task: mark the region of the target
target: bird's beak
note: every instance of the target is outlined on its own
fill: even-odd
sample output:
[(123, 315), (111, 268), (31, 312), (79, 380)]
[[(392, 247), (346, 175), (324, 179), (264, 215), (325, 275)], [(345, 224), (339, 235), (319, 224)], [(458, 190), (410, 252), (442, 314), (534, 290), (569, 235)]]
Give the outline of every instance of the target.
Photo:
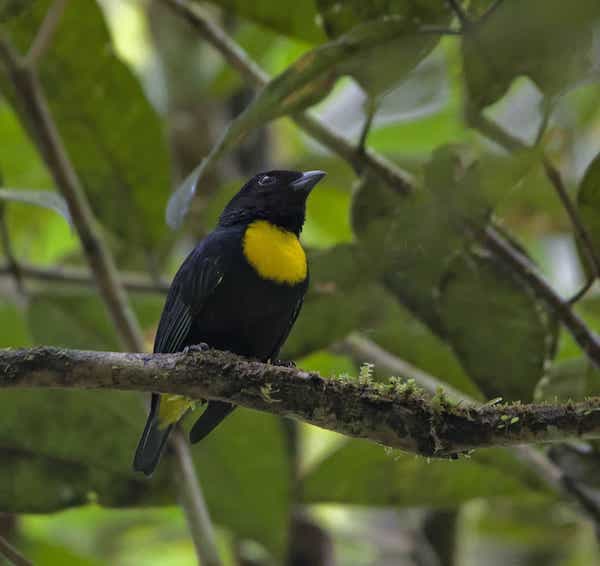
[(302, 191), (308, 194), (312, 189), (326, 174), (325, 172), (318, 170), (311, 171), (303, 172), (301, 177), (290, 184), (291, 188), (295, 191)]

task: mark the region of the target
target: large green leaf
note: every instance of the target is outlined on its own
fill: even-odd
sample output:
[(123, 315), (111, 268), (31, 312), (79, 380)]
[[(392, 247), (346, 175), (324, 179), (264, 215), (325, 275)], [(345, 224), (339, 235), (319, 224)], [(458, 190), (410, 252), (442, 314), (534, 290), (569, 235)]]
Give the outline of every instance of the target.
[(486, 224), (489, 214), (505, 193), (521, 179), (531, 165), (531, 156), (526, 154), (508, 159), (487, 159), (482, 163), (461, 157), (452, 148), (437, 151), (425, 171), (425, 187), (403, 198), (373, 179), (366, 179), (356, 194), (353, 207), (353, 222), (363, 256), (369, 258), (368, 266), (392, 294), (452, 347), (465, 370), (483, 392), (492, 396), (501, 395), (507, 398), (529, 398), (543, 373), (545, 363), (552, 352), (555, 330), (545, 306), (538, 302), (525, 282), (518, 279), (506, 269), (476, 252), (468, 229)]
[[(537, 481), (513, 459), (513, 474), (508, 474), (494, 466), (495, 453), (491, 451), (481, 451), (483, 455), (480, 462), (477, 456), (456, 461), (432, 461), (406, 454), (386, 452), (383, 447), (361, 440), (352, 440), (345, 443), (312, 469), (303, 480), (303, 496), (306, 503), (335, 503), (374, 506), (384, 505), (405, 506), (451, 506), (479, 497), (513, 496), (525, 494)], [(501, 462), (507, 458), (504, 454), (498, 453), (497, 457)], [(544, 490), (538, 483), (537, 490)]]
[(210, 0), (211, 2), (220, 6), (226, 10), (228, 14), (235, 14), (270, 28), (279, 33), (292, 36), (312, 42), (319, 42), (325, 39), (323, 31), (317, 24), (317, 13), (314, 0), (304, 0), (300, 2), (295, 2), (291, 0), (284, 0), (280, 2), (274, 2), (270, 0), (256, 0), (249, 2), (245, 0)]
[(383, 2), (376, 0), (346, 0), (342, 2), (335, 0), (316, 0), (325, 30), (329, 38), (335, 38), (366, 22), (394, 18), (404, 23), (395, 38), (387, 44), (369, 49), (341, 66), (342, 74), (348, 74), (354, 77), (368, 93), (374, 96), (384, 93), (407, 75), (438, 43), (440, 36), (434, 33), (421, 33), (424, 28), (448, 25), (453, 14), (446, 3), (435, 0), (421, 0), (417, 2), (405, 0), (395, 0)]
[(568, 3), (561, 0), (506, 0), (499, 5), (488, 18), (467, 30), (463, 40), (463, 51), (465, 78), (471, 100), (480, 108), (489, 105), (504, 95), (514, 78), (523, 75), (528, 76), (546, 95), (555, 96), (573, 88), (582, 82), (598, 76), (597, 57), (597, 44), (595, 40), (595, 29), (600, 21), (600, 4), (595, 0), (580, 0)]
[(501, 396), (511, 400), (531, 400), (536, 385), (545, 372), (546, 366), (553, 354), (555, 327), (546, 308), (527, 285), (506, 267), (484, 256), (460, 256), (452, 263), (440, 291), (439, 305), (441, 321), (449, 342), (455, 350), (465, 369), (484, 393), (489, 397)]
[(0, 452), (3, 465), (0, 470), (0, 508), (7, 512), (47, 512), (78, 505), (94, 500), (104, 505), (118, 506), (139, 504), (143, 501), (156, 503), (170, 501), (172, 497), (166, 495), (168, 477), (164, 470), (151, 484), (141, 477), (136, 477), (131, 470), (131, 458), (136, 435), (136, 418), (143, 420), (143, 406), (139, 395), (113, 392), (55, 391), (29, 391), (7, 390), (0, 395), (0, 410), (3, 416), (0, 428)]
[[(40, 78), (53, 115), (71, 158), (100, 221), (120, 239), (122, 253), (130, 252), (132, 246), (154, 247), (165, 235), (162, 217), (170, 182), (167, 144), (159, 118), (146, 99), (139, 83), (130, 70), (115, 56), (108, 31), (97, 3), (91, 0), (81, 0), (68, 5), (51, 44), (40, 63)], [(30, 8), (4, 26), (17, 48), (23, 53), (27, 50), (50, 4), (49, 0), (36, 0)], [(1, 86), (13, 104), (17, 97), (4, 76)]]

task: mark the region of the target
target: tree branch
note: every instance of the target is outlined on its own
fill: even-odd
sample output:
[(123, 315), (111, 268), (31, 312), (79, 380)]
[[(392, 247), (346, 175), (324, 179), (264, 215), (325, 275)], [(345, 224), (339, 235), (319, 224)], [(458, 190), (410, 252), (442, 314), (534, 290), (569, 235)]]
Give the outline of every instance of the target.
[[(90, 270), (71, 267), (48, 267), (19, 262), (18, 266), (20, 275), (26, 279), (70, 285), (87, 286), (95, 286), (96, 282)], [(164, 294), (168, 292), (169, 287), (168, 283), (151, 281), (148, 276), (135, 273), (122, 273), (120, 275), (120, 280), (123, 287), (129, 291), (143, 293), (155, 293)], [(13, 270), (9, 262), (0, 266), (0, 276), (9, 276), (13, 275)]]
[(4, 556), (9, 562), (15, 566), (33, 566), (33, 563), (26, 558), (16, 549), (1, 536), (0, 537), (0, 556)]
[(441, 396), (432, 399), (413, 387), (397, 382), (388, 385), (322, 378), (318, 374), (246, 360), (232, 354), (213, 350), (201, 353), (151, 354), (108, 353), (41, 347), (30, 349), (0, 351), (0, 387), (21, 387), (91, 388), (148, 391), (179, 394), (198, 399), (202, 398), (226, 400), (245, 407), (297, 419), (353, 437), (364, 438), (389, 446), (431, 457), (447, 457), (477, 448), (557, 441), (570, 437), (593, 438), (600, 437), (600, 397), (577, 403), (529, 405), (452, 405)]

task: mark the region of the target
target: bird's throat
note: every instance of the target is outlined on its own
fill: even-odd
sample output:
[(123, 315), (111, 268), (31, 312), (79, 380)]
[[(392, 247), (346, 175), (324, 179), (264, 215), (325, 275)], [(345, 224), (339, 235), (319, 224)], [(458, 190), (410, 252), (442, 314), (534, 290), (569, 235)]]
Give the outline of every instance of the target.
[(253, 222), (247, 227), (243, 239), (243, 253), (249, 263), (263, 279), (271, 280), (280, 283), (292, 285), (297, 284), (305, 280), (307, 276), (307, 263), (306, 256), (297, 236), (293, 233), (272, 224), (265, 220), (258, 220)]

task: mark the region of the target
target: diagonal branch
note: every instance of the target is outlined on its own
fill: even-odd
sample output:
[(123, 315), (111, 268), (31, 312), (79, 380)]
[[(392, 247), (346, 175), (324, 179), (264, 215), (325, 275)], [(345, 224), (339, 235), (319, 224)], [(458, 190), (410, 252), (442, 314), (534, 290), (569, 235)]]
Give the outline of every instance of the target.
[(179, 394), (198, 399), (202, 398), (226, 400), (245, 407), (297, 419), (353, 437), (364, 438), (389, 446), (432, 457), (448, 457), (477, 448), (557, 441), (570, 437), (600, 438), (600, 398), (567, 404), (452, 405), (441, 394), (432, 399), (419, 390), (395, 380), (389, 385), (323, 378), (318, 374), (246, 360), (230, 353), (213, 350), (199, 353), (159, 354), (132, 354), (82, 351), (48, 347), (0, 351), (0, 387), (35, 387), (90, 388), (149, 391)]

